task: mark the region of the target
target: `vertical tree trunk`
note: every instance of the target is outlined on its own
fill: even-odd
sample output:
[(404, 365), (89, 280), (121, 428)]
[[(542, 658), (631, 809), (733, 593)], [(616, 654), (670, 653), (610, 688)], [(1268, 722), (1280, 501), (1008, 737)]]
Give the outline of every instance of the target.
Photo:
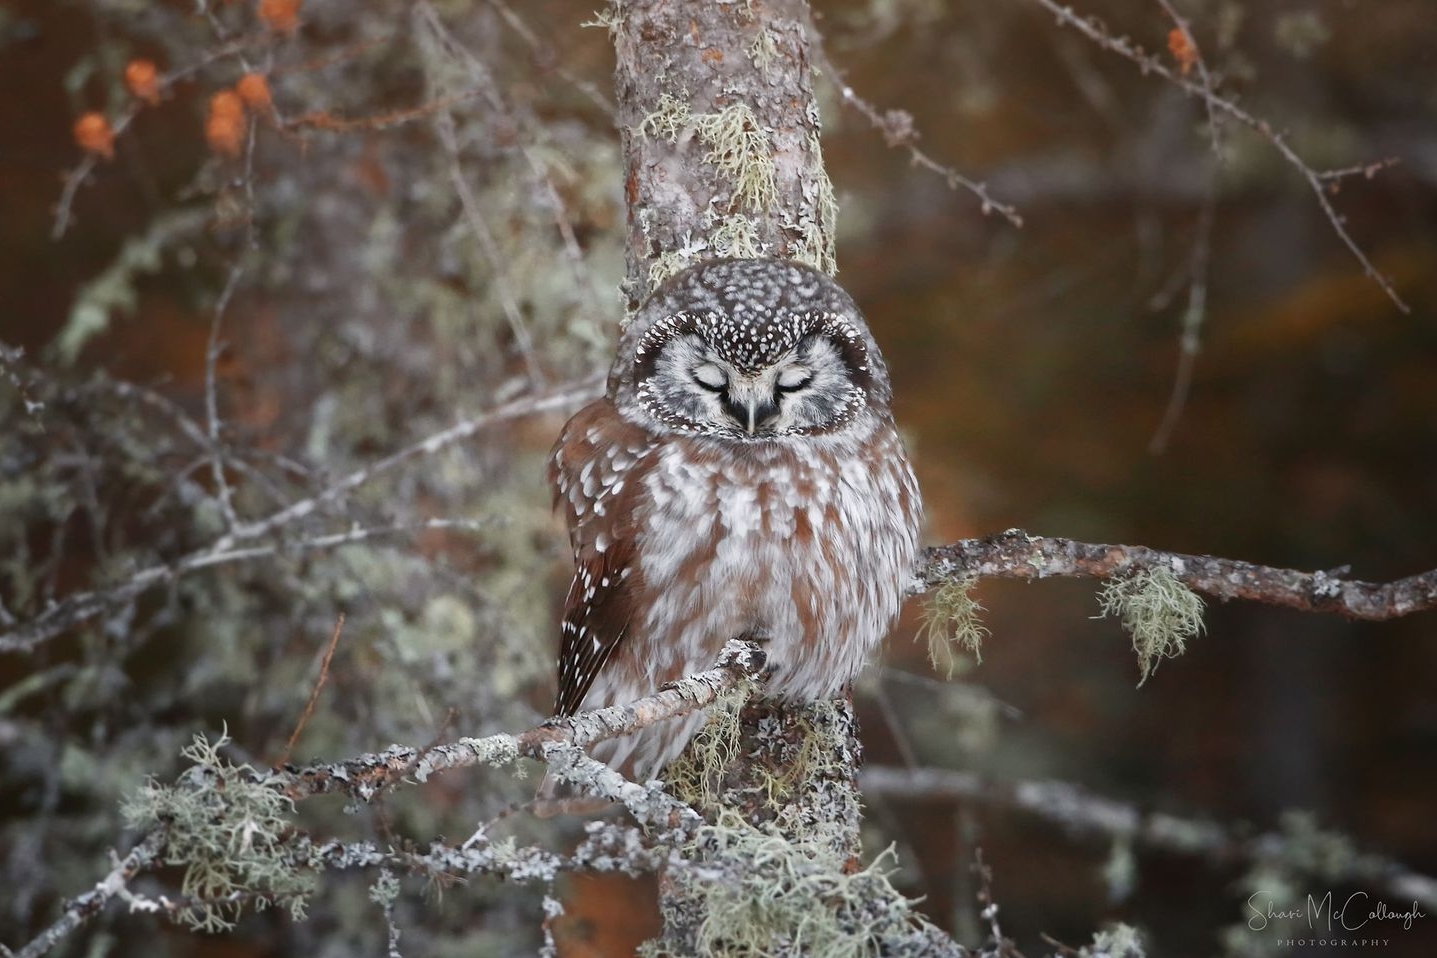
[[(739, 0), (729, 3), (628, 0), (611, 7), (628, 216), (626, 297), (631, 311), (664, 279), (691, 263), (720, 256), (768, 256), (798, 260), (832, 273), (835, 206), (819, 143), (820, 122), (811, 82), (808, 5), (804, 0)], [(719, 805), (706, 810), (712, 817), (737, 812), (748, 824), (767, 823), (796, 841), (820, 841), (854, 867), (859, 850), (859, 806), (854, 779), (861, 755), (851, 705), (846, 699), (799, 707), (754, 700), (741, 713), (737, 757), (716, 784)], [(661, 907), (665, 922), (664, 949), (691, 955), (706, 910), (700, 884), (666, 875), (661, 879)]]
[(612, 7), (617, 63), (616, 78), (628, 214), (626, 291), (633, 310), (661, 279), (691, 262), (722, 255), (769, 256), (799, 260), (834, 274), (833, 230), (836, 208), (819, 146), (820, 121), (811, 83), (807, 0), (739, 0), (731, 1), (627, 0)]

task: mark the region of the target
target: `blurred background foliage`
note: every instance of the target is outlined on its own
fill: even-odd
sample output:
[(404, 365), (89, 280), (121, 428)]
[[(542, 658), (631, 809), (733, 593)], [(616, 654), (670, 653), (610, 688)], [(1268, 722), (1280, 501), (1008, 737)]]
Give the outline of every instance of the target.
[[(212, 471), (206, 384), (212, 380), (234, 514), (255, 521), (408, 444), (513, 398), (562, 388), (606, 366), (621, 307), (623, 197), (608, 98), (612, 52), (587, 0), (376, 2), (18, 0), (0, 12), (0, 340), (27, 351), (0, 386), (0, 629), (31, 619), (52, 602), (211, 546), (230, 523)], [(898, 408), (928, 501), (930, 543), (1011, 528), (1392, 579), (1437, 565), (1437, 23), (1429, 0), (1194, 0), (1178, 3), (1225, 92), (1282, 130), (1314, 169), (1399, 161), (1333, 192), (1349, 230), (1413, 308), (1401, 314), (1342, 245), (1306, 185), (1262, 137), (1226, 125), (1215, 165), (1200, 104), (1065, 29), (1034, 3), (874, 0), (817, 4), (829, 54), (864, 98), (913, 114), (924, 151), (979, 180), (1023, 213), (1018, 230), (894, 150), (824, 85), (825, 154), (839, 195), (839, 276), (868, 314), (893, 370)], [(546, 715), (567, 552), (539, 476), (562, 413), (504, 423), (382, 475), (257, 541), (270, 552), (179, 577), (24, 653), (0, 655), (0, 940), (23, 942), (108, 869), (107, 850), (121, 842), (119, 803), (150, 775), (169, 780), (191, 735), (229, 725), (235, 759), (266, 765), (282, 758), (340, 611), (348, 617), (319, 706), (296, 747), (295, 760), (528, 726)], [(1140, 689), (1125, 635), (1097, 615), (1092, 583), (980, 584), (989, 629), (982, 666), (944, 684), (926, 666), (915, 606), (858, 690), (869, 762), (978, 769), (1003, 780), (1059, 778), (1146, 807), (1274, 829), (1290, 809), (1425, 872), (1437, 871), (1437, 628), (1431, 615), (1375, 626), (1244, 605), (1210, 609), (1206, 635)], [(979, 939), (969, 862), (977, 844), (994, 870), (1006, 930), (1033, 953), (1039, 931), (1080, 942), (1107, 919), (1139, 925), (1162, 956), (1258, 952), (1272, 942), (1241, 928), (1251, 870), (1094, 843), (1000, 806), (873, 801), (873, 850), (897, 841), (904, 886), (963, 941)], [(384, 927), (361, 875), (327, 875), (304, 923), (269, 910), (220, 942), (112, 911), (68, 943), (68, 954), (345, 954), (381, 952)], [(479, 881), (439, 889), (408, 879), (396, 910), (408, 954), (531, 954), (540, 936), (538, 892)], [(401, 842), (464, 837), (534, 787), (496, 772), (449, 776), (345, 817), (314, 801), (298, 817), (319, 832)], [(621, 954), (653, 921), (642, 886), (578, 877), (561, 928), (569, 954)], [(1214, 183), (1207, 307), (1189, 400), (1162, 452), (1149, 451), (1172, 387), (1198, 224)], [(88, 110), (131, 121), (76, 193), (65, 235), (51, 237), (65, 175), (83, 161), (73, 127)], [(1162, 56), (1172, 24), (1160, 4), (1093, 0), (1081, 8)], [(235, 156), (216, 143), (214, 98), (251, 72), (264, 76), (274, 105), (245, 112)], [(171, 77), (152, 106), (126, 89), (126, 67), (141, 58)], [(1393, 934), (1385, 955), (1433, 954), (1437, 918)], [(206, 363), (217, 303), (232, 279), (211, 374)], [(516, 816), (503, 827), (528, 838), (537, 828)]]

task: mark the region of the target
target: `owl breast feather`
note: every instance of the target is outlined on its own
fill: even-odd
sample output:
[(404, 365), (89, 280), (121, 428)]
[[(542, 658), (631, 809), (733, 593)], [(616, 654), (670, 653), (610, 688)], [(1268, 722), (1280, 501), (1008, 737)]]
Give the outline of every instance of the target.
[(769, 691), (798, 699), (826, 698), (848, 685), (892, 625), (900, 607), (917, 544), (916, 484), (892, 428), (877, 423), (865, 434), (726, 448), (699, 438), (680, 438), (664, 446), (646, 479), (647, 504), (635, 518), (638, 580), (643, 584), (637, 632), (651, 638), (654, 651), (645, 669), (656, 684), (705, 668), (726, 639), (740, 634), (764, 638), (774, 671)]

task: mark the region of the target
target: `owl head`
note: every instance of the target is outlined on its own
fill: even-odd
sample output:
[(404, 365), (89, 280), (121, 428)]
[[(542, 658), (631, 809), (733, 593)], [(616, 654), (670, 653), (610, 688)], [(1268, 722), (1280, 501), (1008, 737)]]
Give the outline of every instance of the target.
[(886, 414), (890, 398), (887, 373), (873, 338), (852, 299), (829, 276), (796, 263), (772, 259), (733, 259), (707, 262), (676, 275), (651, 295), (624, 333), (609, 384), (610, 397), (627, 417), (657, 431), (706, 435), (746, 441), (827, 434), (868, 425), (872, 416)]

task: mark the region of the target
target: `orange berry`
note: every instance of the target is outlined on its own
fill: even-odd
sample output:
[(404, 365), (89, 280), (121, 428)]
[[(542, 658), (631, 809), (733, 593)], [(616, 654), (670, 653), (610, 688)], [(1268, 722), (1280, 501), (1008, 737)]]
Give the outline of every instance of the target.
[(160, 97), (160, 87), (159, 74), (155, 62), (145, 59), (136, 59), (129, 62), (124, 73), (124, 80), (127, 88), (132, 95), (152, 105), (158, 104)]
[(114, 155), (114, 132), (107, 118), (101, 113), (92, 111), (81, 116), (74, 125), (73, 133), (76, 143), (84, 149), (107, 159), (112, 159)]
[(1173, 28), (1168, 35), (1168, 46), (1170, 52), (1179, 65), (1183, 76), (1187, 76), (1198, 61), (1198, 51), (1183, 28)]
[(268, 112), (272, 107), (272, 98), (269, 86), (265, 77), (258, 73), (247, 73), (238, 82), (235, 89), (246, 106), (253, 112)]
[(268, 28), (277, 32), (293, 32), (300, 26), (298, 13), (301, 0), (259, 0), (258, 16)]
[(234, 90), (226, 89), (218, 92), (213, 95), (210, 102), (210, 115), (229, 118), (237, 118), (242, 119), (244, 114), (244, 106), (241, 97)]
[(236, 157), (240, 154), (247, 129), (247, 122), (244, 112), (243, 102), (238, 94), (231, 90), (224, 90), (215, 94), (210, 100), (210, 108), (205, 127), (206, 140), (211, 150), (225, 156)]

